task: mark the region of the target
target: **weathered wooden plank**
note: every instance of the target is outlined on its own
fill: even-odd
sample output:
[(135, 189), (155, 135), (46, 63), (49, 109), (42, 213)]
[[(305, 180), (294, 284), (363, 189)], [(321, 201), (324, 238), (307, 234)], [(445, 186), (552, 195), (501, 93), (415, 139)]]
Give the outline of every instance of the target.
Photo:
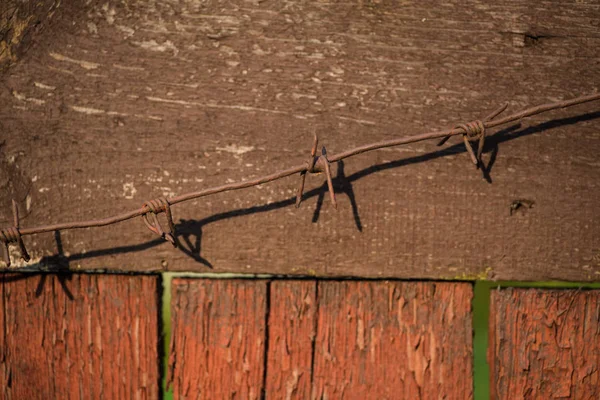
[(316, 312), (317, 308), (316, 289), (317, 281), (273, 281), (270, 285), (270, 305), (268, 321), (268, 346), (266, 384), (266, 398), (273, 399), (309, 399), (311, 392), (313, 351), (316, 332)]
[(472, 351), (471, 308), (472, 288), (469, 284), (416, 282), (320, 282), (318, 289), (319, 307), (313, 378), (313, 399), (359, 399), (370, 398), (385, 399), (406, 398), (415, 399), (438, 398), (467, 399), (472, 398), (473, 389), (472, 372)]
[(522, 398), (527, 399), (544, 398), (594, 399), (600, 397), (600, 291), (594, 290), (505, 289), (492, 292), (491, 299), (488, 359), (490, 364), (491, 393), (493, 399), (509, 399)]
[(158, 277), (144, 276), (92, 275), (40, 275), (0, 274), (0, 319), (2, 326), (0, 337), (0, 398), (5, 399), (158, 399), (160, 387), (158, 355)]
[[(147, 200), (252, 177), (306, 161), (314, 130), (333, 154), (360, 144), (443, 127), (485, 115), (506, 100), (510, 110), (594, 91), (600, 82), (600, 41), (597, 24), (600, 8), (594, 1), (557, 5), (553, 2), (473, 1), (468, 4), (431, 1), (365, 3), (361, 2), (174, 2), (166, 3), (93, 0), (62, 2), (53, 17), (52, 35), (43, 36), (4, 77), (0, 96), (0, 118), (5, 145), (0, 148), (0, 221), (10, 221), (10, 198), (18, 200), (25, 216), (24, 226), (102, 217), (140, 206)], [(554, 279), (592, 281), (600, 278), (599, 167), (598, 104), (533, 118), (487, 142), (485, 160), (491, 162), (490, 185), (471, 166), (459, 139), (446, 150), (424, 143), (361, 155), (333, 168), (340, 209), (335, 213), (323, 194), (322, 177), (308, 178), (306, 199), (299, 211), (292, 207), (297, 178), (243, 191), (209, 197), (173, 208), (183, 246), (180, 251), (152, 236), (139, 220), (111, 227), (64, 232), (64, 253), (71, 269), (179, 270), (237, 272), (307, 275), (430, 278)], [(56, 247), (52, 234), (25, 238), (35, 263), (53, 264)], [(517, 199), (534, 200), (535, 206), (510, 215), (510, 206)]]
[(172, 281), (172, 329), (170, 371), (173, 391), (175, 398), (221, 399), (229, 398), (256, 399), (261, 397), (264, 385), (264, 368), (266, 331), (265, 327), (267, 290), (266, 281), (244, 280), (212, 280), (179, 278)]

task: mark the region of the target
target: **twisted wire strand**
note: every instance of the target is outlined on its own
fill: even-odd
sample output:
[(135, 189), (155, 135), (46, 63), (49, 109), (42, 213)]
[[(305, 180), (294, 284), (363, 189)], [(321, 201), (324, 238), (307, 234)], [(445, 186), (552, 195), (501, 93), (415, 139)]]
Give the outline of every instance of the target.
[[(0, 240), (5, 246), (5, 257), (9, 266), (8, 244), (16, 242), (20, 248), (22, 256), (27, 261), (29, 257), (22, 240), (22, 236), (62, 230), (98, 227), (114, 224), (137, 217), (142, 216), (148, 229), (169, 241), (177, 247), (171, 209), (172, 205), (218, 193), (246, 188), (259, 185), (300, 173), (301, 179), (296, 204), (300, 205), (306, 173), (325, 172), (332, 201), (336, 206), (334, 193), (331, 181), (330, 164), (346, 158), (370, 151), (433, 139), (441, 139), (439, 146), (452, 136), (462, 135), (472, 161), (478, 166), (485, 138), (485, 130), (553, 110), (570, 107), (589, 102), (600, 100), (600, 92), (568, 100), (540, 105), (523, 110), (500, 119), (495, 119), (509, 104), (505, 104), (481, 121), (477, 120), (468, 123), (456, 125), (453, 129), (430, 132), (383, 141), (368, 144), (328, 157), (324, 148), (321, 156), (315, 157), (318, 139), (315, 135), (311, 157), (308, 162), (251, 180), (231, 183), (167, 198), (161, 198), (148, 201), (140, 208), (117, 215), (101, 219), (53, 224), (21, 229), (18, 225), (18, 211), (14, 202), (15, 226), (0, 230)], [(170, 232), (163, 231), (156, 215), (166, 212)], [(477, 155), (473, 150), (468, 139), (475, 137), (480, 137)]]

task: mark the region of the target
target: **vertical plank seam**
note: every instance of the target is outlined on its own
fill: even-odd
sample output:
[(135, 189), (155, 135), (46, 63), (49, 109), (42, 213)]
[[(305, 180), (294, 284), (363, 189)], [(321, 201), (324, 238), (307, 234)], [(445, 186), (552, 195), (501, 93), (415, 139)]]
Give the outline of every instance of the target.
[(162, 273), (157, 276), (156, 290), (157, 316), (157, 344), (158, 348), (157, 352), (158, 358), (156, 367), (158, 368), (158, 400), (164, 400), (164, 392), (167, 388), (166, 383), (163, 388), (163, 381), (167, 382), (166, 370), (168, 363), (168, 357), (171, 355), (165, 349), (165, 342), (166, 338), (165, 334), (163, 317), (164, 318), (163, 308), (165, 300), (164, 295), (165, 289), (164, 287), (165, 281)]
[(314, 379), (316, 347), (316, 341), (318, 333), (319, 323), (320, 305), (319, 292), (320, 280), (314, 280), (315, 286), (315, 308), (313, 328), (312, 336), (311, 341), (311, 356), (310, 379), (310, 399), (314, 398)]
[[(2, 307), (2, 324), (3, 332), (2, 330), (4, 348), (0, 350), (0, 361), (4, 363), (6, 367), (9, 367), (9, 363), (7, 361), (8, 355), (6, 349), (8, 348), (7, 341), (8, 340), (7, 333), (7, 329), (6, 296), (6, 281), (7, 275), (3, 275), (2, 279), (0, 280), (0, 284), (2, 287), (0, 290), (0, 294), (2, 298), (0, 306)], [(12, 374), (9, 368), (7, 368), (6, 382), (7, 384), (5, 388), (3, 388), (1, 393), (3, 396), (3, 398), (8, 398), (8, 391), (12, 384), (11, 379)]]
[(263, 372), (261, 394), (261, 399), (264, 400), (266, 399), (266, 390), (268, 371), (269, 344), (269, 325), (271, 306), (271, 286), (272, 280), (268, 280), (266, 283), (266, 293), (265, 316), (264, 318), (265, 326), (264, 330), (265, 340), (263, 363)]

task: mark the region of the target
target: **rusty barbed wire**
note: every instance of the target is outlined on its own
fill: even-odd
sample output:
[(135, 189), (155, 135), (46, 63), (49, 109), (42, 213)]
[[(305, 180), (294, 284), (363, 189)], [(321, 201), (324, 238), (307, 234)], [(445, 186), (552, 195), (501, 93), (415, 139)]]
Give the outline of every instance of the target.
[[(326, 178), (332, 204), (337, 209), (331, 174), (330, 164), (365, 152), (433, 139), (441, 139), (437, 146), (443, 145), (451, 136), (462, 135), (465, 146), (473, 164), (478, 168), (482, 166), (481, 158), (487, 129), (513, 122), (538, 114), (557, 109), (569, 107), (593, 101), (600, 100), (600, 92), (563, 101), (545, 104), (523, 110), (500, 119), (495, 119), (507, 109), (508, 103), (503, 105), (482, 120), (477, 120), (457, 125), (451, 129), (431, 132), (368, 144), (328, 157), (325, 146), (322, 147), (321, 155), (317, 156), (318, 138), (315, 134), (309, 160), (303, 164), (289, 168), (251, 180), (227, 184), (168, 198), (163, 197), (145, 202), (140, 208), (114, 216), (102, 219), (54, 224), (31, 228), (20, 228), (19, 213), (17, 203), (12, 200), (14, 226), (0, 230), (0, 241), (4, 246), (4, 257), (8, 268), (11, 264), (9, 250), (9, 243), (17, 243), (22, 257), (27, 262), (30, 258), (22, 239), (23, 236), (55, 231), (106, 226), (141, 216), (148, 229), (177, 247), (177, 242), (171, 209), (172, 205), (218, 193), (246, 188), (259, 185), (284, 178), (296, 174), (300, 174), (300, 182), (296, 198), (296, 208), (301, 204), (306, 174), (324, 173)], [(169, 230), (165, 232), (158, 219), (158, 213), (166, 213)], [(478, 139), (478, 148), (476, 154), (470, 142)]]

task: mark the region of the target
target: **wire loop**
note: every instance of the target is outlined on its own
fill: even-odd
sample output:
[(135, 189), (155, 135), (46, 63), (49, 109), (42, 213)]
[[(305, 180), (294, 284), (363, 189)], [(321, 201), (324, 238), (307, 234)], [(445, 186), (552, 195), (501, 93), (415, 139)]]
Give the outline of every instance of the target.
[[(172, 217), (169, 201), (164, 197), (160, 197), (160, 198), (148, 201), (143, 204), (142, 208), (149, 210), (142, 215), (142, 218), (147, 228), (151, 231), (169, 242), (175, 247), (177, 247), (177, 243), (175, 237), (175, 228)], [(165, 232), (162, 227), (157, 216), (160, 212), (165, 212), (169, 228), (169, 232)]]
[[(476, 120), (466, 123), (457, 125), (453, 128), (456, 130), (460, 130), (464, 133), (462, 135), (466, 150), (476, 168), (483, 168), (483, 163), (481, 157), (484, 147), (486, 134), (485, 123), (490, 121), (496, 117), (506, 109), (509, 103), (505, 103), (500, 107), (490, 114), (483, 120)], [(475, 139), (479, 139), (477, 153), (475, 153), (471, 144), (470, 141)], [(443, 145), (453, 134), (449, 134), (441, 139), (437, 146)]]
[(4, 246), (4, 258), (8, 268), (11, 264), (9, 249), (9, 243), (17, 243), (19, 247), (21, 254), (22, 259), (27, 262), (31, 259), (26, 249), (19, 229), (20, 227), (19, 213), (17, 204), (13, 198), (12, 205), (14, 226), (1, 230), (0, 231), (0, 242), (2, 242)]

